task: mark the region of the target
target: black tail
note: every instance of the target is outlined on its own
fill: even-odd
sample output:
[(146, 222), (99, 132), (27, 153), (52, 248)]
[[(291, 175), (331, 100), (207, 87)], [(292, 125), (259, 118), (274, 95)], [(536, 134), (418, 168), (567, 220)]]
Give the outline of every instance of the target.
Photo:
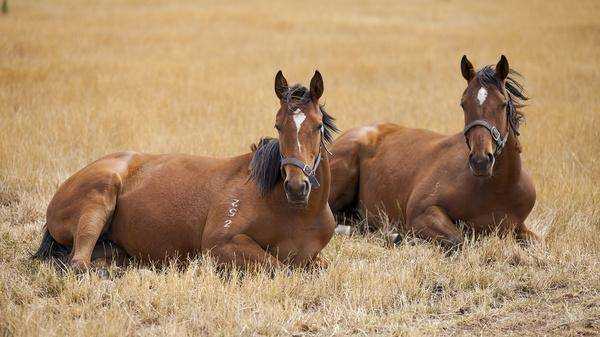
[(71, 248), (60, 244), (52, 237), (46, 228), (40, 245), (37, 252), (32, 255), (33, 259), (43, 260), (47, 260), (51, 258), (64, 259), (70, 254)]

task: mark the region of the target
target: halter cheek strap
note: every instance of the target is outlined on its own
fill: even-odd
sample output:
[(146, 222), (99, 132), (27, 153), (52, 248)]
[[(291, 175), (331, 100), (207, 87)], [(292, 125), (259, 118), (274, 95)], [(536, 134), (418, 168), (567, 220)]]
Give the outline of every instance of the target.
[(507, 132), (505, 136), (502, 138), (500, 131), (492, 124), (486, 120), (480, 119), (472, 122), (467, 125), (464, 129), (463, 133), (466, 137), (468, 132), (473, 128), (477, 126), (481, 126), (488, 130), (494, 142), (496, 147), (495, 149), (494, 156), (496, 156), (500, 154), (505, 146), (510, 132)]

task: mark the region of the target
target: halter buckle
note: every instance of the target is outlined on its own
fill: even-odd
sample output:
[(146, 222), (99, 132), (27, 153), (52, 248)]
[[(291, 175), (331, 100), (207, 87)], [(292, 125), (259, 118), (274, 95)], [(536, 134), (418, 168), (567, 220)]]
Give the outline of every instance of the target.
[(308, 176), (312, 175), (313, 172), (310, 166), (306, 164), (305, 164), (303, 168), (303, 172)]
[(501, 138), (501, 135), (498, 129), (494, 126), (492, 126), (490, 132), (491, 130), (491, 134), (494, 140), (494, 141), (499, 142)]

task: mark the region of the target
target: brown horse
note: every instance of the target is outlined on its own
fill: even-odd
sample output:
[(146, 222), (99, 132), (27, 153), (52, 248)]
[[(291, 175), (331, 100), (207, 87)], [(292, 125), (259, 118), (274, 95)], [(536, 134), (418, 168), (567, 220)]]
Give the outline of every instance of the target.
[(450, 247), (455, 247), (463, 241), (464, 235), (457, 225), (461, 221), (473, 234), (486, 233), (497, 230), (501, 233), (513, 232), (521, 241), (537, 239), (536, 235), (525, 227), (524, 222), (534, 205), (536, 196), (531, 178), (523, 168), (520, 157), (519, 126), (522, 116), (519, 110), (527, 98), (523, 92), (523, 88), (514, 78), (518, 73), (509, 69), (508, 60), (503, 55), (495, 67), (487, 66), (476, 72), (464, 55), (461, 61), (462, 74), (468, 83), (460, 103), (464, 111), (465, 125), (463, 132), (448, 136), (425, 130), (411, 129), (388, 123), (356, 128), (345, 133), (334, 143), (332, 165), (332, 190), (329, 201), (334, 214), (357, 210), (366, 212), (368, 223), (372, 224), (380, 211), (385, 211), (390, 220), (420, 237), (433, 240)]
[(275, 127), (279, 134), (278, 139), (262, 139), (248, 154), (224, 159), (186, 155), (155, 155), (132, 152), (115, 153), (97, 160), (73, 175), (61, 185), (48, 206), (45, 235), (34, 258), (70, 258), (70, 265), (77, 269), (88, 268), (94, 260), (100, 264), (114, 260), (115, 251), (151, 263), (208, 253), (220, 264), (231, 264), (240, 267), (326, 267), (327, 262), (317, 255), (331, 239), (336, 223), (328, 204), (330, 185), (330, 169), (325, 143), (331, 141), (332, 132), (337, 131), (332, 118), (318, 102), (324, 90), (321, 74), (316, 70), (308, 89), (300, 85), (289, 86), (280, 70), (275, 77), (275, 92), (280, 101)]

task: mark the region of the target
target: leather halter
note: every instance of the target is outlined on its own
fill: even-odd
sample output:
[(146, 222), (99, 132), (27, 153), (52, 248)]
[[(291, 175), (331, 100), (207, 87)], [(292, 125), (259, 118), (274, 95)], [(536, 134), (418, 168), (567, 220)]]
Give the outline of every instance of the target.
[(282, 169), (286, 165), (292, 165), (300, 168), (303, 172), (308, 178), (312, 188), (316, 189), (320, 187), (319, 181), (316, 176), (316, 171), (318, 168), (322, 159), (321, 148), (325, 148), (327, 153), (331, 154), (324, 143), (324, 129), (321, 129), (321, 139), (320, 143), (319, 152), (315, 159), (312, 167), (300, 160), (296, 158), (292, 157), (285, 158), (282, 154), (281, 157), (280, 165)]
[[(495, 144), (494, 158), (501, 153), (507, 142), (510, 131), (508, 131), (504, 137), (502, 137), (500, 131), (491, 123), (484, 119), (479, 119), (470, 123), (464, 128), (463, 133), (466, 139), (468, 131), (477, 126), (481, 126), (485, 128), (490, 134)], [(468, 140), (467, 141), (467, 145), (470, 147)]]

